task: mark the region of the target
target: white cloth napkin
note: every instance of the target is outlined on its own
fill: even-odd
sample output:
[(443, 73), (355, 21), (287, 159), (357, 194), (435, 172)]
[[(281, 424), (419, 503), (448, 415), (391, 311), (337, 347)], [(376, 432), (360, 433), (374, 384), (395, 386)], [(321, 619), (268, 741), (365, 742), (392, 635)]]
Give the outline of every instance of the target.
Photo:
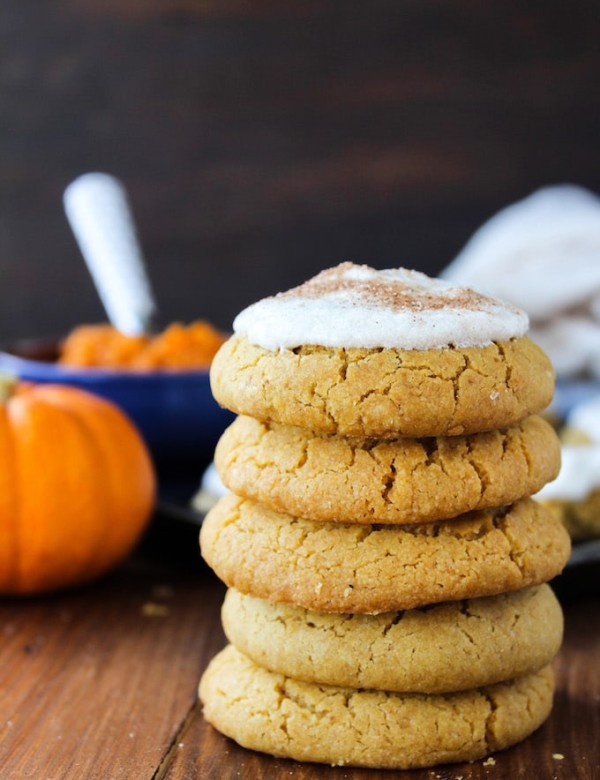
[(600, 377), (600, 197), (576, 185), (564, 184), (542, 188), (526, 198), (500, 211), (477, 230), (459, 254), (441, 274), (443, 278), (510, 302), (525, 310), (531, 318), (531, 335), (547, 352), (555, 365), (559, 377), (590, 375)]

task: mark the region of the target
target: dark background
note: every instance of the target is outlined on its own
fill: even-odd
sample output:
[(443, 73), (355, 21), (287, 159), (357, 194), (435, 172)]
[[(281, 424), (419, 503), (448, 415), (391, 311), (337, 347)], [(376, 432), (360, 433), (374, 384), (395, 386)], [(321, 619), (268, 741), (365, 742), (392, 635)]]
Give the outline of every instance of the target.
[(346, 260), (384, 267), (403, 265), (437, 273), (452, 259), (474, 230), (498, 209), (547, 183), (574, 182), (600, 192), (600, 15), (597, 0), (529, 2), (310, 0), (303, 2), (245, 2), (241, 0), (2, 0), (0, 11), (0, 339), (63, 333), (78, 323), (103, 320), (104, 313), (63, 216), (61, 194), (71, 179), (87, 170), (104, 170), (123, 178), (130, 195), (164, 322), (206, 317), (226, 329), (237, 311), (251, 301), (302, 281), (324, 267)]

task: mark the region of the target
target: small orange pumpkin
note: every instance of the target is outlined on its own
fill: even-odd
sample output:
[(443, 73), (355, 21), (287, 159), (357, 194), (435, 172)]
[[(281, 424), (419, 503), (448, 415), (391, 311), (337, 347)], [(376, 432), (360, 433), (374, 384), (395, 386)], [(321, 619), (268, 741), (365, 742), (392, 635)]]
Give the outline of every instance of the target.
[(82, 390), (60, 385), (32, 385), (1, 380), (0, 385), (0, 593), (8, 595), (39, 593), (84, 583), (106, 572), (129, 554), (139, 539), (149, 519), (155, 500), (155, 474), (146, 446), (131, 422), (114, 404)]

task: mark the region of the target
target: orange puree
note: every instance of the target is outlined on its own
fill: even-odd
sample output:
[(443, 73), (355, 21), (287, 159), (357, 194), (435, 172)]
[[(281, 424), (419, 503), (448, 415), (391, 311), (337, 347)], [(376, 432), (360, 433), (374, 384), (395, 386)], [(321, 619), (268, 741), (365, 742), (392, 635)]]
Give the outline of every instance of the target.
[(197, 321), (187, 326), (177, 323), (172, 324), (159, 334), (152, 336), (126, 336), (110, 325), (86, 325), (75, 328), (62, 343), (58, 363), (74, 367), (89, 367), (122, 368), (141, 371), (161, 369), (182, 370), (208, 367), (214, 355), (226, 337), (206, 321)]

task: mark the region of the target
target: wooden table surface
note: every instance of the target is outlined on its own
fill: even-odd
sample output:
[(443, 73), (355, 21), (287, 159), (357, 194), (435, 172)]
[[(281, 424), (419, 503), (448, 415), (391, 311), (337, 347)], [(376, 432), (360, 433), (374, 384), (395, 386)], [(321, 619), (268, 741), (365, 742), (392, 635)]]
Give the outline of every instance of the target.
[(600, 565), (590, 564), (568, 570), (555, 584), (566, 615), (565, 643), (557, 660), (558, 688), (553, 711), (545, 725), (525, 742), (486, 761), (399, 773), (324, 767), (275, 759), (241, 749), (205, 724), (196, 697), (198, 679), (209, 660), (224, 643), (218, 613), (225, 589), (200, 560), (197, 551), (197, 529), (189, 525), (157, 520), (137, 554), (117, 571), (96, 584), (72, 592), (28, 600), (0, 601), (0, 774), (1, 780), (126, 780), (261, 779), (373, 780), (398, 775), (407, 780), (486, 780), (522, 778), (600, 779)]

